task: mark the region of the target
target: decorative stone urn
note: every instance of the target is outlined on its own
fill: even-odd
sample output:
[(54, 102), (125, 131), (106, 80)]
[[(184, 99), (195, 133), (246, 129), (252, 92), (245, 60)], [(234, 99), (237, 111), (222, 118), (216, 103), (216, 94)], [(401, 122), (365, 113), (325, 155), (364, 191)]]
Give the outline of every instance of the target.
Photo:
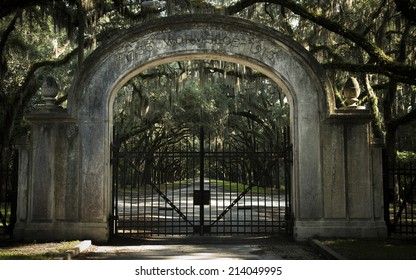
[(346, 82), (343, 89), (343, 94), (346, 98), (346, 102), (347, 106), (346, 109), (365, 109), (365, 107), (363, 106), (358, 106), (359, 99), (358, 98), (360, 94), (360, 87), (358, 82), (356, 78), (352, 77), (350, 77)]
[(42, 107), (47, 108), (56, 108), (57, 106), (55, 105), (56, 97), (59, 91), (59, 87), (56, 81), (53, 77), (49, 76), (47, 76), (44, 81), (42, 87), (42, 97), (43, 103)]

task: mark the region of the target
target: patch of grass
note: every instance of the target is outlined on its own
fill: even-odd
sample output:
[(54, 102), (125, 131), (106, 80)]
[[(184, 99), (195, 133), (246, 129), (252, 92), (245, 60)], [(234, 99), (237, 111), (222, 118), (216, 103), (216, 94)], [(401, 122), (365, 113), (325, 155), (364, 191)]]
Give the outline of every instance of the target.
[(52, 259), (54, 258), (50, 255), (42, 253), (29, 253), (31, 254), (18, 252), (8, 251), (4, 251), (6, 252), (0, 251), (0, 260), (47, 260)]
[(76, 240), (74, 241), (67, 241), (52, 243), (42, 243), (20, 244), (3, 244), (0, 248), (0, 260), (49, 260), (53, 259), (59, 255), (70, 249), (74, 248), (81, 241)]
[[(143, 186), (140, 187), (140, 188), (128, 186), (124, 187), (119, 187), (118, 192), (119, 195), (127, 194), (136, 194), (134, 195), (141, 194), (150, 194), (154, 191), (153, 187), (149, 185)], [(190, 180), (183, 180), (181, 181), (177, 181), (165, 183), (161, 183), (158, 187), (162, 192), (174, 190), (185, 186), (193, 182)]]
[(330, 240), (321, 240), (322, 243), (348, 259), (355, 260), (416, 260), (416, 240), (406, 239), (332, 239)]
[[(248, 186), (248, 185), (241, 183), (220, 180), (210, 179), (210, 184), (216, 187), (224, 187), (224, 190), (238, 193), (242, 193)], [(277, 194), (277, 191), (274, 190), (274, 188), (257, 186), (253, 186), (250, 191), (255, 194), (264, 194), (268, 195)], [(281, 194), (284, 194), (284, 187), (281, 187)]]
[[(225, 191), (237, 193), (241, 193), (249, 186), (245, 184), (222, 180), (210, 179), (209, 181), (211, 186), (216, 187), (222, 187)], [(153, 188), (149, 185), (138, 188), (129, 186), (123, 187), (119, 187), (118, 192), (119, 195), (128, 195), (132, 194), (134, 195), (141, 194), (139, 195), (148, 194), (152, 194)], [(195, 182), (195, 180), (189, 179), (185, 180), (163, 183), (158, 186), (162, 192), (170, 191), (174, 190), (190, 185), (194, 183), (199, 184), (199, 182)], [(252, 194), (258, 194), (275, 195), (279, 193), (273, 188), (257, 186), (253, 186), (251, 190)], [(285, 190), (285, 186), (283, 184), (280, 188), (280, 194), (284, 194)]]

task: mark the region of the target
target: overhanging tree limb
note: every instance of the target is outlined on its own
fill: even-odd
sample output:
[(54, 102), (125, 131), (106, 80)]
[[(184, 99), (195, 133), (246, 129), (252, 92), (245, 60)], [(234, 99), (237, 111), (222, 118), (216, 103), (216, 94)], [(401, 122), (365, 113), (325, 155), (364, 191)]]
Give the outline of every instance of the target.
[(61, 66), (69, 62), (78, 52), (78, 48), (76, 48), (66, 55), (63, 59), (59, 60), (42, 61), (40, 62), (35, 63), (31, 66), (26, 75), (26, 77), (22, 86), (20, 90), (21, 94), (16, 94), (17, 98), (15, 99), (14, 106), (16, 106), (16, 108), (20, 107), (23, 101), (29, 99), (32, 95), (29, 90), (30, 86), (31, 83), (37, 70), (43, 67), (56, 67)]
[[(21, 13), (21, 11), (17, 11), (14, 17), (7, 27), (5, 31), (3, 33), (0, 40), (0, 79), (3, 80), (3, 78), (8, 69), (7, 62), (6, 57), (5, 59), (3, 55), (7, 40), (8, 40), (9, 36), (15, 28), (15, 25), (17, 20)], [(2, 94), (2, 93), (1, 89), (0, 92), (0, 98)], [(1, 85), (2, 81), (0, 81)]]
[(416, 3), (415, 1), (407, 0), (394, 0), (395, 4), (396, 4), (397, 8), (405, 18), (412, 22), (414, 23), (412, 24), (416, 24)]
[(322, 64), (325, 69), (330, 70), (339, 70), (351, 72), (361, 73), (365, 73), (380, 74), (393, 78), (398, 82), (405, 83), (413, 85), (416, 85), (416, 68), (399, 64), (389, 67), (381, 67), (378, 65), (362, 64), (358, 64), (343, 62), (339, 63), (335, 62), (328, 63)]
[(400, 117), (394, 119), (387, 123), (388, 126), (395, 128), (408, 124), (416, 120), (416, 109), (413, 109), (413, 110), (406, 114)]
[(265, 2), (277, 4), (290, 10), (294, 13), (319, 25), (351, 41), (361, 48), (370, 56), (370, 60), (374, 63), (376, 67), (383, 67), (387, 71), (399, 76), (408, 77), (412, 84), (415, 84), (416, 67), (408, 66), (394, 61), (391, 57), (384, 53), (384, 51), (359, 33), (353, 31), (353, 30), (346, 27), (337, 22), (330, 19), (319, 13), (314, 13), (303, 6), (291, 0), (242, 0), (229, 7), (226, 10), (226, 14), (235, 14), (256, 3), (265, 3)]
[(21, 11), (17, 11), (14, 17), (10, 23), (9, 24), (7, 28), (3, 33), (1, 37), (0, 44), (0, 54), (2, 54), (6, 45), (7, 40), (9, 36), (14, 29), (15, 28), (15, 24), (17, 20), (21, 13)]
[[(20, 9), (24, 9), (28, 7), (39, 5), (40, 0), (2, 0), (4, 1), (0, 1), (0, 19), (14, 13)], [(56, 0), (44, 0), (42, 1), (43, 3), (42, 4), (52, 3)]]
[(254, 121), (264, 128), (265, 129), (270, 133), (271, 133), (271, 129), (269, 125), (266, 123), (258, 116), (250, 112), (246, 111), (238, 111), (236, 112), (231, 112), (231, 114), (245, 117), (246, 118), (250, 119)]
[(243, 9), (256, 3), (262, 3), (267, 2), (277, 4), (289, 9), (294, 13), (319, 25), (355, 43), (367, 52), (370, 57), (383, 64), (394, 61), (391, 57), (387, 56), (383, 51), (360, 34), (351, 30), (337, 22), (333, 21), (321, 14), (313, 12), (291, 0), (241, 0), (241, 1), (232, 6), (227, 9), (226, 13), (231, 14), (235, 13)]

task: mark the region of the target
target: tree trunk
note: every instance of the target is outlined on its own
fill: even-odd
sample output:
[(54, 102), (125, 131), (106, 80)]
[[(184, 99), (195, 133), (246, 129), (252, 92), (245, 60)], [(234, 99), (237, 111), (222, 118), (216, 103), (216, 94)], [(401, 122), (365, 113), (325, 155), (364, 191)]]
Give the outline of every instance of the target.
[(384, 111), (384, 117), (386, 132), (386, 150), (387, 162), (390, 166), (395, 165), (396, 157), (396, 142), (397, 126), (391, 124), (393, 117), (393, 109), (397, 91), (397, 83), (395, 80), (391, 79), (389, 83), (389, 86), (385, 95), (383, 107)]

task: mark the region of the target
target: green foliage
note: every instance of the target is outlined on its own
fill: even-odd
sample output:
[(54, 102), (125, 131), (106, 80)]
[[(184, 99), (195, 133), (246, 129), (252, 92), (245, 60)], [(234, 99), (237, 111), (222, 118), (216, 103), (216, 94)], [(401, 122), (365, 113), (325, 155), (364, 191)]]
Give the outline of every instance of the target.
[(397, 153), (397, 157), (399, 164), (407, 165), (412, 164), (415, 168), (416, 166), (416, 154), (415, 152), (405, 151), (398, 151)]
[[(11, 204), (9, 202), (1, 201), (0, 206), (0, 213), (4, 216), (2, 217), (6, 217), (6, 225), (8, 225), (10, 221), (11, 211)], [(0, 222), (0, 227), (4, 227), (3, 226)]]
[[(194, 174), (193, 170), (174, 170), (186, 164), (167, 160), (151, 156), (156, 151), (181, 151), (188, 145), (191, 137), (198, 134), (200, 127), (204, 127), (205, 135), (210, 135), (211, 142), (206, 144), (221, 149), (225, 147), (237, 151), (276, 151), (283, 146), (283, 131), (289, 121), (289, 108), (285, 96), (279, 87), (267, 77), (258, 72), (244, 66), (220, 61), (196, 60), (198, 61), (182, 61), (158, 66), (143, 72), (122, 87), (114, 103), (114, 123), (122, 145), (138, 151), (148, 151), (145, 158), (137, 159), (135, 164), (141, 168), (143, 174), (156, 169), (165, 174), (181, 174), (182, 177), (166, 176), (167, 182), (182, 179), (189, 179), (187, 174)], [(239, 162), (243, 170), (241, 180), (247, 182), (261, 182), (271, 184), (270, 177), (274, 159), (265, 159), (252, 157)], [(237, 172), (229, 172), (224, 169), (223, 173), (233, 177)], [(192, 145), (199, 146), (198, 137)], [(248, 174), (251, 167), (253, 174)]]
[[(118, 128), (118, 133), (134, 136), (134, 131), (142, 132), (146, 129), (160, 130), (183, 129), (196, 132), (200, 126), (204, 126), (206, 130), (217, 135), (222, 134), (226, 129), (229, 134), (233, 131), (238, 134), (250, 132), (255, 133), (260, 137), (276, 139), (280, 128), (288, 125), (289, 113), (286, 98), (278, 86), (263, 75), (251, 69), (242, 66), (229, 63), (214, 61), (190, 61), (158, 66), (141, 74), (122, 88), (114, 104), (114, 122)], [(251, 118), (251, 122), (247, 121)]]
[[(121, 102), (137, 102), (136, 105), (146, 99), (156, 104), (158, 108), (162, 108), (171, 112), (181, 118), (181, 113), (186, 111), (201, 120), (201, 113), (208, 116), (219, 114), (219, 111), (226, 110), (232, 107), (240, 106), (244, 102), (247, 104), (255, 102), (254, 98), (262, 94), (273, 87), (270, 81), (262, 83), (260, 80), (266, 78), (258, 73), (253, 74), (260, 79), (257, 80), (247, 74), (248, 79), (236, 82), (236, 72), (228, 67), (243, 67), (216, 61), (191, 61), (187, 62), (177, 62), (182, 66), (175, 68), (175, 64), (165, 65), (161, 65), (152, 70), (148, 70), (141, 74), (134, 80), (123, 88), (120, 92), (116, 101), (116, 111), (126, 107), (117, 104)], [(206, 63), (204, 71), (213, 71), (209, 74), (205, 73), (198, 73), (201, 63)], [(224, 64), (224, 68), (218, 69), (214, 64)], [(253, 82), (255, 79), (255, 85), (250, 88), (247, 85)], [(273, 103), (279, 102), (275, 96)], [(187, 67), (184, 71), (179, 67)], [(168, 77), (168, 72), (176, 71), (172, 73)], [(240, 92), (236, 93), (238, 89), (242, 89)], [(258, 93), (252, 93), (257, 89)], [(136, 101), (133, 100), (136, 93)], [(214, 72), (219, 70), (223, 73)], [(227, 78), (227, 71), (230, 73)], [(269, 96), (273, 93), (267, 93)], [(126, 101), (117, 101), (122, 99)], [(259, 104), (258, 107), (264, 106)], [(146, 114), (152, 113), (147, 111)]]
[[(230, 181), (218, 180), (211, 179), (210, 182), (210, 186), (217, 187), (217, 188), (222, 187), (227, 192), (241, 193), (247, 189), (250, 186), (243, 183), (231, 182)], [(252, 186), (250, 190), (250, 193), (258, 194), (262, 194), (271, 195), (279, 193), (276, 189), (269, 186), (268, 187), (260, 186)], [(279, 190), (283, 194), (285, 187), (286, 186), (282, 185)]]

